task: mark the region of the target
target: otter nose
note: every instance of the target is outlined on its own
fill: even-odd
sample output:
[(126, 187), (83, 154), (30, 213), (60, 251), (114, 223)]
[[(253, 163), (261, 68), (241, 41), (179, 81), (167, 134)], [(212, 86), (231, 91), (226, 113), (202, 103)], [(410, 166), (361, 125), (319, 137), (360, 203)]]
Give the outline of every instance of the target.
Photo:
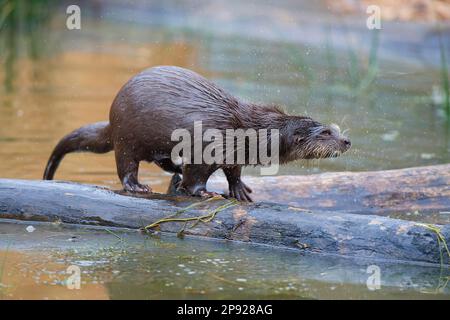
[(348, 147), (352, 146), (351, 145), (351, 141), (347, 138), (344, 138), (343, 141), (344, 144)]

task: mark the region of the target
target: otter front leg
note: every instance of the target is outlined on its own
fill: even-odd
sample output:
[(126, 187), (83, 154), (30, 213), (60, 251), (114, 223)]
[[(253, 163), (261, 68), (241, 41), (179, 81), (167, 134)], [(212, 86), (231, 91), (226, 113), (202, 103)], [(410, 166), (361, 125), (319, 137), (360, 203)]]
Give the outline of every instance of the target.
[(233, 197), (240, 201), (244, 201), (251, 202), (253, 201), (249, 195), (252, 191), (241, 179), (241, 166), (235, 166), (223, 168), (224, 173), (227, 179), (229, 186), (229, 193), (230, 197)]
[(116, 151), (116, 162), (119, 178), (122, 184), (125, 191), (133, 192), (146, 193), (151, 192), (151, 188), (149, 186), (138, 183), (138, 177), (139, 161), (127, 156), (128, 152), (122, 152)]
[(188, 194), (196, 196), (209, 197), (219, 195), (216, 193), (206, 191), (206, 185), (207, 181), (213, 172), (217, 170), (217, 167), (215, 166), (200, 164), (189, 164), (183, 166), (182, 171), (182, 175), (183, 175), (179, 190), (183, 191)]

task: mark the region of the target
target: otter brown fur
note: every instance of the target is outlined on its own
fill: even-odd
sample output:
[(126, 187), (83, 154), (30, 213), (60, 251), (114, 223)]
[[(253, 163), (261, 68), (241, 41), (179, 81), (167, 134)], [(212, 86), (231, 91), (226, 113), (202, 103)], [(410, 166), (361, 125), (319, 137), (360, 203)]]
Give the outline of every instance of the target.
[(211, 164), (175, 164), (171, 159), (171, 151), (178, 142), (171, 140), (171, 134), (176, 129), (184, 128), (192, 132), (194, 121), (201, 121), (205, 130), (209, 128), (222, 130), (231, 129), (278, 129), (280, 133), (279, 154), (281, 163), (299, 159), (334, 157), (350, 148), (350, 142), (336, 127), (323, 125), (308, 117), (289, 115), (277, 107), (244, 102), (226, 92), (210, 81), (190, 70), (173, 66), (160, 66), (147, 69), (129, 80), (121, 89), (114, 100), (111, 107), (109, 121), (86, 125), (65, 136), (57, 145), (51, 155), (45, 170), (44, 179), (51, 180), (61, 160), (67, 153), (81, 151), (104, 153), (114, 150), (118, 175), (125, 190), (133, 192), (151, 192), (150, 187), (138, 183), (138, 170), (140, 161), (154, 162), (164, 170), (177, 174), (182, 174), (182, 179), (179, 189), (193, 195), (207, 194), (206, 183), (211, 174), (219, 168), (223, 170), (229, 183), (230, 196), (245, 201), (251, 201), (249, 194), (252, 190), (241, 181), (241, 165)]

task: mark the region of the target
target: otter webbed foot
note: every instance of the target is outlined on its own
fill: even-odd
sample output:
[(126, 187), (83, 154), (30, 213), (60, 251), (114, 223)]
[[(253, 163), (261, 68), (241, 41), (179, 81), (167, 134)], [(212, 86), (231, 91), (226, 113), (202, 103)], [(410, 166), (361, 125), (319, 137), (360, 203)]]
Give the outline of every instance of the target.
[(203, 198), (222, 197), (219, 193), (207, 191), (205, 187), (197, 188), (187, 188), (182, 186), (178, 188), (177, 193), (183, 193), (187, 195), (199, 197)]
[(222, 197), (219, 193), (206, 191), (207, 190), (200, 190), (200, 191), (193, 195), (199, 196), (203, 198)]
[(117, 169), (119, 177), (122, 183), (123, 189), (128, 192), (137, 193), (149, 193), (153, 190), (149, 186), (138, 183), (138, 176), (139, 162), (134, 159), (128, 157), (132, 152), (128, 150), (127, 152), (119, 148), (114, 151), (116, 151), (116, 157)]
[(134, 184), (125, 183), (124, 186), (124, 190), (128, 192), (137, 193), (151, 193), (152, 191), (152, 190), (148, 185), (138, 184), (140, 183)]
[(251, 191), (252, 193), (252, 189), (245, 184), (245, 183), (240, 180), (237, 181), (229, 185), (229, 196), (234, 198), (238, 200), (239, 201), (249, 202), (253, 202), (252, 198), (250, 196)]
[(217, 168), (216, 166), (201, 165), (193, 164), (188, 164), (183, 166), (182, 173), (183, 177), (181, 182), (179, 185), (178, 190), (184, 192), (189, 195), (195, 196), (199, 196), (203, 198), (208, 198), (217, 196), (221, 196), (214, 192), (208, 192), (206, 189), (206, 185), (207, 181), (210, 176)]
[(229, 196), (234, 198), (238, 200), (238, 201), (253, 202), (249, 194), (252, 192), (252, 189), (245, 184), (241, 179), (241, 166), (233, 166), (231, 167), (227, 167), (223, 168), (224, 173), (227, 179), (229, 186)]

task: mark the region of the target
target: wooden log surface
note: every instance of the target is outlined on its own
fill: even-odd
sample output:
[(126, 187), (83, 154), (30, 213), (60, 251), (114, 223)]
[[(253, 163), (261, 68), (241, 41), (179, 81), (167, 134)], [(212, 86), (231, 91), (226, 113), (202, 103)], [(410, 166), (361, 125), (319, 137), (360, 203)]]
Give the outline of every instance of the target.
[[(318, 206), (321, 210), (305, 208), (305, 202), (299, 207), (280, 194), (276, 201), (283, 197), (285, 203), (261, 202), (250, 204), (238, 204), (220, 211), (211, 222), (188, 223), (183, 234), (231, 240), (248, 241), (256, 243), (287, 247), (306, 252), (316, 252), (371, 259), (399, 260), (413, 262), (440, 263), (441, 259), (436, 232), (425, 225), (414, 222), (380, 216), (346, 213), (343, 205), (336, 201), (333, 206)], [(177, 217), (191, 218), (207, 214), (225, 204), (229, 204), (230, 200), (222, 199), (199, 203), (200, 199), (156, 194), (145, 196), (130, 196), (93, 186), (61, 182), (14, 180), (0, 179), (0, 218), (45, 221), (60, 221), (68, 223), (140, 228), (169, 216), (191, 204), (198, 202), (197, 206), (177, 215)], [(402, 181), (408, 181), (408, 191), (414, 187), (414, 175), (417, 175), (417, 188), (434, 199), (429, 201), (440, 209), (447, 209), (449, 198), (442, 195), (437, 188), (443, 189), (442, 194), (448, 194), (448, 184), (441, 186), (448, 178), (448, 173), (442, 171), (449, 166), (414, 168), (408, 173), (401, 170), (380, 172), (379, 174), (401, 177)], [(368, 199), (375, 204), (383, 204), (383, 197), (377, 202), (375, 195), (384, 195), (383, 188), (370, 185), (383, 180), (374, 173), (366, 173), (368, 185), (365, 192), (358, 193), (360, 197)], [(359, 196), (350, 187), (350, 182), (344, 189), (337, 191), (331, 190), (335, 187), (333, 179), (324, 179), (331, 189), (323, 188), (324, 201), (334, 192), (339, 195), (347, 194), (351, 197)], [(293, 187), (297, 178), (318, 182), (317, 177), (285, 177), (286, 183), (282, 184), (283, 178), (262, 178), (273, 179), (282, 187)], [(164, 232), (179, 232), (185, 224), (180, 222), (160, 223), (160, 230)], [(450, 243), (450, 225), (439, 225), (440, 234), (443, 239)], [(319, 200), (318, 190), (310, 190), (304, 196), (299, 192), (294, 192), (294, 201), (300, 201), (309, 194)], [(410, 202), (417, 206), (424, 205), (431, 210), (432, 206), (423, 198), (414, 197)], [(351, 172), (347, 181), (354, 181), (358, 189), (364, 185)], [(264, 182), (254, 188), (256, 192), (265, 188), (273, 189)], [(431, 173), (439, 173), (444, 178), (430, 177)], [(397, 207), (402, 207), (399, 201), (389, 202)], [(343, 174), (337, 174), (341, 181), (346, 181)], [(444, 263), (448, 263), (448, 257), (444, 251)], [(390, 182), (384, 182), (385, 190), (389, 188)], [(320, 177), (329, 177), (334, 174), (325, 174)], [(374, 197), (370, 197), (370, 190), (374, 191)], [(269, 192), (265, 201), (271, 199)], [(323, 208), (332, 209), (324, 212)], [(366, 202), (359, 207), (367, 206)], [(386, 212), (382, 205), (382, 213)]]
[[(373, 214), (431, 223), (450, 224), (450, 164), (393, 170), (366, 172), (338, 172), (297, 176), (244, 177), (243, 180), (255, 191), (251, 194), (255, 201), (268, 201), (289, 205), (311, 210), (325, 210), (358, 214)], [(217, 178), (209, 181), (209, 188), (222, 193), (227, 187), (225, 179)]]

